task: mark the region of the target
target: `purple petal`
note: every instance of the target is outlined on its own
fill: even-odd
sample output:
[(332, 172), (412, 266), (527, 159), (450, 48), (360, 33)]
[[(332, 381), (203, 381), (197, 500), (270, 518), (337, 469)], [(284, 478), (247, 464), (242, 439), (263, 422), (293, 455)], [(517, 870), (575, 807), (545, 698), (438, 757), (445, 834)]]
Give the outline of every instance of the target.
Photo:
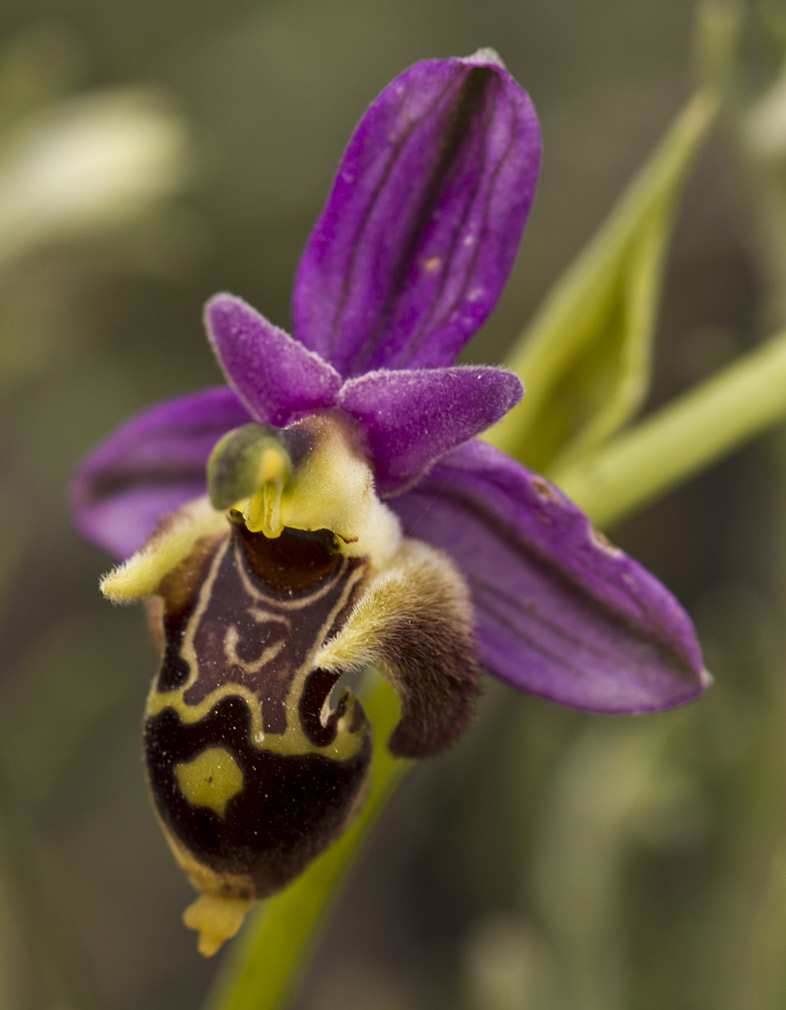
[(519, 688), (572, 707), (610, 713), (632, 713), (670, 707), (695, 699), (709, 683), (691, 622), (673, 596), (655, 578), (598, 534), (584, 515), (559, 490), (486, 444), (476, 441), (457, 450), (437, 464), (417, 487), (389, 503), (402, 519), (407, 533), (441, 547), (457, 562), (468, 579), (476, 611), (482, 662), (493, 674)]
[(412, 66), (385, 89), (362, 118), (345, 154), (328, 201), (305, 248), (294, 291), (294, 335), (348, 376), (379, 368), (432, 367), (453, 363), (464, 344), (477, 331), (495, 305), (511, 269), (534, 193), (540, 160), (540, 133), (531, 99), (489, 50), (469, 58), (425, 61)]
[(206, 493), (205, 467), (207, 459), (216, 442), (228, 431), (250, 421), (248, 412), (229, 388), (218, 387), (164, 402), (132, 418), (89, 455), (77, 470), (69, 493), (74, 525), (87, 540), (116, 557), (127, 557), (142, 545), (164, 516), (182, 504)]
[(228, 381), (249, 411), (257, 420), (283, 427), (316, 410), (333, 406), (342, 382), (338, 373), (317, 355), (295, 341), (282, 330), (274, 326), (242, 300), (228, 294), (218, 294), (208, 302), (205, 311), (205, 322), (211, 342)]
[(495, 423), (521, 399), (523, 388), (519, 378), (510, 372), (499, 368), (459, 366), (450, 368), (373, 372), (344, 384), (338, 403), (361, 422), (375, 470), (377, 491), (382, 496), (398, 493), (411, 485), (439, 458)]

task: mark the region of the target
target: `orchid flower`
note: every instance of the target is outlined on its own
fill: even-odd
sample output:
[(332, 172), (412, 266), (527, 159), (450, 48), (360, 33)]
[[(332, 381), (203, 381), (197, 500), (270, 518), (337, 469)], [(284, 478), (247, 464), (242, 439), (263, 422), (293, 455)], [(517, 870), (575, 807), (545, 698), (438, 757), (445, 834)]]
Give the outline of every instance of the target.
[(237, 929), (249, 904), (286, 886), (345, 829), (361, 803), (372, 750), (372, 731), (357, 697), (336, 685), (344, 673), (374, 668), (391, 682), (401, 698), (401, 718), (387, 745), (398, 755), (421, 758), (450, 745), (471, 722), (482, 669), (515, 687), (568, 706), (603, 713), (637, 713), (680, 705), (697, 697), (708, 684), (692, 625), (676, 600), (658, 581), (608, 541), (555, 486), (476, 437), (502, 417), (523, 395), (520, 379), (502, 368), (455, 364), (456, 356), (492, 311), (510, 271), (535, 191), (540, 159), (540, 131), (531, 101), (491, 50), (467, 58), (423, 61), (408, 69), (380, 94), (357, 127), (298, 269), (291, 337), (234, 295), (218, 294), (206, 305), (205, 327), (228, 384), (159, 404), (128, 422), (81, 463), (71, 491), (75, 523), (86, 538), (124, 561), (103, 579), (103, 593), (117, 603), (145, 597), (163, 661), (149, 698), (145, 724), (147, 771), (156, 810), (173, 852), (201, 895), (185, 914), (208, 954)]

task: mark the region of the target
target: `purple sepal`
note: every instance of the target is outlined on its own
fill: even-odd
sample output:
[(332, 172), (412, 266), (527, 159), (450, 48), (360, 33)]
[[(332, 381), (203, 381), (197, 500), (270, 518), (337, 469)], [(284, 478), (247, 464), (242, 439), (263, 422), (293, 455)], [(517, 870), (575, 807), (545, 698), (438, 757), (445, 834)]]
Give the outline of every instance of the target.
[(430, 367), (452, 364), (465, 343), (476, 332), (496, 304), (513, 263), (536, 186), (541, 150), (539, 127), (531, 100), (491, 52), (483, 51), (467, 59), (428, 60), (414, 65), (385, 88), (363, 117), (345, 153), (327, 204), (309, 239), (297, 275), (293, 301), (294, 335), (348, 377), (381, 368)]
[(407, 534), (438, 545), (454, 559), (468, 579), (474, 602), (482, 661), (490, 672), (516, 687), (571, 707), (608, 713), (633, 713), (669, 708), (695, 699), (708, 685), (693, 627), (678, 602), (656, 579), (595, 531), (587, 518), (560, 491), (493, 448), (476, 440), (446, 456), (415, 488), (388, 503), (401, 518)]
[(346, 382), (339, 395), (339, 404), (359, 421), (374, 468), (377, 491), (382, 497), (401, 492), (410, 486), (441, 457), (495, 423), (521, 399), (524, 388), (516, 375), (503, 369), (490, 367), (459, 366), (448, 368), (374, 372)]
[(224, 293), (213, 297), (205, 306), (205, 323), (211, 343), (229, 383), (254, 417), (260, 421), (283, 427), (316, 410), (333, 406), (341, 383), (340, 375), (317, 355), (276, 327), (240, 298)]
[(208, 456), (216, 443), (226, 432), (251, 420), (248, 411), (228, 387), (217, 387), (167, 401), (147, 410), (128, 421), (93, 451), (77, 468), (70, 490), (70, 504), (74, 525), (87, 540), (117, 558), (125, 558), (141, 547), (163, 517), (184, 503), (206, 493), (205, 469)]

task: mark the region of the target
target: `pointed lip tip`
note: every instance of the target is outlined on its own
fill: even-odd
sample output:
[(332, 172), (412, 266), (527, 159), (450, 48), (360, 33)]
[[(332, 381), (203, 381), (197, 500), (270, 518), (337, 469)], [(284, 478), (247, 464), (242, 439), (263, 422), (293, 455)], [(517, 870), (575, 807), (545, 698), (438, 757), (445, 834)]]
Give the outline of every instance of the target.
[(472, 55), (463, 58), (463, 62), (468, 64), (483, 65), (492, 65), (502, 69), (506, 69), (504, 62), (497, 51), (491, 47), (480, 47)]
[(203, 323), (208, 333), (212, 333), (213, 319), (213, 315), (219, 302), (229, 294), (223, 291), (215, 293), (208, 298), (203, 305), (202, 316)]
[(698, 674), (698, 679), (702, 692), (711, 687), (712, 687), (715, 681), (713, 676), (706, 668), (702, 667)]
[(205, 316), (220, 302), (224, 302), (228, 300), (234, 303), (242, 301), (240, 297), (226, 290), (222, 290), (214, 293), (205, 301), (203, 312)]

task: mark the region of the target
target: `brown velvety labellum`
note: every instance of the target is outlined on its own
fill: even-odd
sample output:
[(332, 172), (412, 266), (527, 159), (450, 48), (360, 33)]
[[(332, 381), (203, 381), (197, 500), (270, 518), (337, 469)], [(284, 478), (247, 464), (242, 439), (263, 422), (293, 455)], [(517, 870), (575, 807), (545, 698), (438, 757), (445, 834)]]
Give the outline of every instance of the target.
[[(280, 538), (269, 539), (232, 524), (228, 536), (215, 544), (208, 564), (180, 566), (201, 575), (184, 604), (183, 575), (176, 569), (162, 586), (164, 646), (162, 666), (150, 696), (144, 732), (148, 777), (158, 815), (176, 854), (194, 882), (204, 890), (250, 898), (264, 897), (286, 885), (348, 825), (361, 797), (371, 756), (371, 729), (357, 700), (346, 690), (332, 709), (329, 700), (339, 675), (314, 668), (314, 657), (327, 638), (340, 630), (363, 585), (365, 562), (337, 553), (332, 533), (285, 530)], [(167, 583), (177, 587), (177, 599), (167, 599)]]

